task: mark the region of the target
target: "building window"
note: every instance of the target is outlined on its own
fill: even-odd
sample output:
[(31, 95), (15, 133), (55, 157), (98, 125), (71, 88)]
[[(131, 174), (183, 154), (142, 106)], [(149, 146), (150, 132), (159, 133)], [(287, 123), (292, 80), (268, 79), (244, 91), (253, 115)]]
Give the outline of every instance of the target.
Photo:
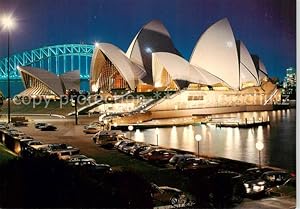
[(204, 98), (201, 94), (201, 96), (188, 96), (188, 101), (199, 100), (204, 100)]

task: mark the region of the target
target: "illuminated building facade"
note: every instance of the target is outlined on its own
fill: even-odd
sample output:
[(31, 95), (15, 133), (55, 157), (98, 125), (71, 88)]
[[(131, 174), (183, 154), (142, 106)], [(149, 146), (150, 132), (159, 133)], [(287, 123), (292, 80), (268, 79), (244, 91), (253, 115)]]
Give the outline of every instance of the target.
[(296, 72), (295, 68), (291, 67), (290, 67), (286, 69), (286, 75), (284, 79), (283, 86), (283, 93), (289, 95), (295, 94), (296, 88)]
[(280, 101), (281, 95), (276, 86), (270, 80), (266, 69), (263, 63), (258, 56), (250, 53), (243, 42), (235, 39), (232, 29), (228, 20), (225, 18), (210, 26), (201, 36), (195, 46), (189, 61), (183, 58), (175, 47), (167, 30), (160, 21), (153, 21), (145, 25), (137, 34), (131, 43), (126, 53), (114, 45), (105, 43), (97, 43), (92, 60), (90, 74), (91, 79), (90, 82), (92, 92), (109, 91), (115, 88), (123, 88), (142, 92), (151, 91), (163, 91), (174, 90), (180, 92), (169, 98), (164, 99), (151, 107), (150, 111), (163, 111), (170, 110), (175, 105), (177, 109), (186, 110), (198, 108), (242, 106), (252, 106), (271, 105)]

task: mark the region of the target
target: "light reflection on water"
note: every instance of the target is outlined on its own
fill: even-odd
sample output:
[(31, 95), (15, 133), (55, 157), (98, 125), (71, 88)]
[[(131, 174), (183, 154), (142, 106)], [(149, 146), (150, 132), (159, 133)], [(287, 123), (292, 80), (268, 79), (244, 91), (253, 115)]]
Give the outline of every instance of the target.
[[(258, 152), (255, 147), (255, 143), (259, 141), (263, 142), (265, 146), (262, 152), (262, 160), (263, 164), (271, 165), (289, 169), (295, 170), (296, 164), (296, 109), (291, 109), (289, 110), (283, 110), (267, 112), (250, 112), (218, 115), (218, 118), (235, 118), (241, 118), (243, 121), (246, 117), (250, 121), (252, 121), (254, 116), (256, 121), (259, 118), (265, 120), (269, 117), (271, 121), (271, 126), (260, 127), (251, 129), (225, 128), (217, 128), (213, 125), (206, 125), (178, 127), (174, 126), (169, 128), (160, 128), (158, 138), (159, 145), (167, 147), (177, 148), (195, 152), (197, 152), (197, 143), (194, 138), (195, 134), (199, 134), (203, 137), (200, 143), (200, 154), (224, 157), (239, 160), (255, 163), (258, 163)], [(153, 144), (156, 144), (156, 138), (155, 129), (147, 129), (142, 131), (136, 129), (134, 136), (135, 140), (142, 141)]]

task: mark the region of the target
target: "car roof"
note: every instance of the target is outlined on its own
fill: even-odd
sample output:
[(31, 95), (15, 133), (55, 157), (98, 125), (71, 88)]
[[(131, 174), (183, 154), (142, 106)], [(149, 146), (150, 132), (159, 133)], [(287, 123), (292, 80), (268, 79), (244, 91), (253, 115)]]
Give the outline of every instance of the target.
[(268, 171), (263, 173), (263, 175), (269, 175), (272, 174), (270, 175), (275, 174), (288, 174), (288, 172), (283, 170), (277, 170), (275, 171)]

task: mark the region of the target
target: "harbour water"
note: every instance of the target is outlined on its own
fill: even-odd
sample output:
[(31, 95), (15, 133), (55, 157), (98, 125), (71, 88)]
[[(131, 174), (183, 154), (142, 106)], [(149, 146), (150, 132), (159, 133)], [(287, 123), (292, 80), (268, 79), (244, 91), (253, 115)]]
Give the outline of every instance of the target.
[(251, 112), (228, 114), (215, 115), (213, 120), (233, 120), (243, 118), (270, 118), (271, 124), (267, 126), (248, 129), (230, 128), (218, 128), (214, 125), (205, 125), (178, 127), (174, 126), (171, 128), (160, 128), (156, 136), (155, 129), (141, 130), (135, 130), (133, 136), (135, 140), (155, 144), (157, 143), (157, 135), (158, 137), (158, 144), (162, 146), (176, 148), (196, 152), (198, 145), (195, 139), (195, 134), (200, 134), (203, 139), (199, 142), (200, 148), (200, 154), (206, 155), (217, 156), (254, 163), (258, 163), (258, 151), (255, 146), (256, 142), (260, 141), (264, 143), (264, 148), (261, 153), (262, 157), (262, 163), (266, 165), (274, 166), (292, 170), (296, 170), (296, 109), (259, 112)]

